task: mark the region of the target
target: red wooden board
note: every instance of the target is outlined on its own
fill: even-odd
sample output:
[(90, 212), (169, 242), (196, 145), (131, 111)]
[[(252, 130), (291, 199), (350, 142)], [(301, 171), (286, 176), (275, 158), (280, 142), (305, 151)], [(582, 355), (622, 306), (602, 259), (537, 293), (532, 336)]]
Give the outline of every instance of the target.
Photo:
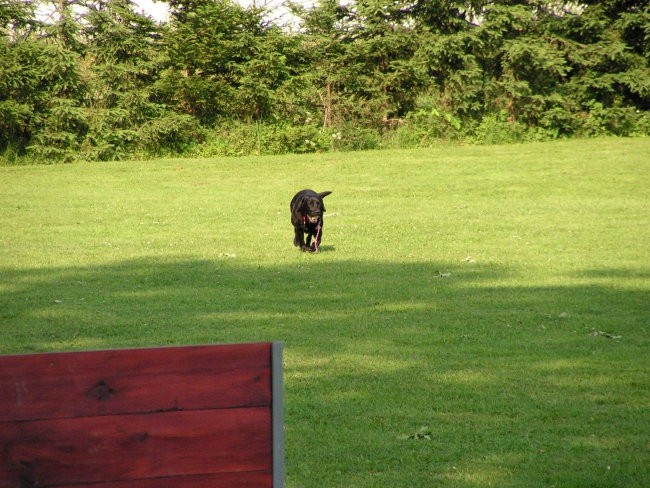
[(229, 346), (208, 346), (32, 355), (0, 356), (0, 488), (99, 486), (103, 488), (171, 488), (272, 487), (271, 344), (242, 344)]
[(270, 344), (238, 344), (230, 346), (205, 346), (25, 355), (0, 356), (0, 420), (21, 420), (189, 409), (271, 405)]
[(91, 484), (60, 485), (56, 488), (268, 488), (272, 488), (272, 475), (268, 472), (248, 472), (244, 473), (229, 473), (208, 475), (183, 476), (168, 478), (161, 478), (123, 481), (103, 483), (101, 485)]

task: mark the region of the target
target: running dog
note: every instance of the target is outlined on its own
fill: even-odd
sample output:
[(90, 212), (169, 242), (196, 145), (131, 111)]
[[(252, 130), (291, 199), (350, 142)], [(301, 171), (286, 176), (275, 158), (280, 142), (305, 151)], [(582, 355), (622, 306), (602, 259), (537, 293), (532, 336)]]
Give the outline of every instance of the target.
[(332, 192), (328, 191), (318, 193), (312, 190), (306, 189), (298, 192), (292, 199), (290, 204), (291, 216), (291, 222), (294, 228), (294, 245), (298, 247), (303, 251), (318, 252), (323, 233), (323, 213), (326, 211), (323, 202), (323, 198)]

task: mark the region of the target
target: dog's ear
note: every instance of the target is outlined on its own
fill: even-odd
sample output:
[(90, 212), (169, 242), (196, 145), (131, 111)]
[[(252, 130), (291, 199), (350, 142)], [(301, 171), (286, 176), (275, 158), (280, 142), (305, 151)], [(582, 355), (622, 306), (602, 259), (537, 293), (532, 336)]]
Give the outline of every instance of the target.
[(309, 214), (309, 203), (310, 199), (308, 196), (304, 195), (299, 198), (297, 209), (298, 207), (299, 211), (305, 214)]
[[(332, 193), (331, 191), (324, 191), (326, 192), (321, 192), (317, 194), (321, 197), (321, 202), (324, 197)], [(322, 211), (325, 212), (326, 210), (326, 209), (323, 202), (322, 205)]]

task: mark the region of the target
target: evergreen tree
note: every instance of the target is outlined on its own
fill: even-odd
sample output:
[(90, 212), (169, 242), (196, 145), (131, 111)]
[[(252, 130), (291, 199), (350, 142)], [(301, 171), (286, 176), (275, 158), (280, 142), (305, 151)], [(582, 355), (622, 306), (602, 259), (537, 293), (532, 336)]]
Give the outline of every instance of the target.
[(7, 0), (0, 0), (0, 153), (6, 153), (10, 149), (12, 157), (23, 152), (30, 137), (30, 125), (33, 112), (30, 102), (30, 97), (36, 88), (36, 76), (34, 68), (28, 61), (32, 57), (30, 53), (37, 51), (37, 47), (25, 40), (29, 35), (34, 22), (34, 8), (32, 4)]
[(320, 105), (325, 126), (340, 125), (344, 122), (372, 126), (381, 126), (387, 120), (405, 115), (413, 106), (418, 91), (422, 86), (424, 72), (414, 59), (413, 55), (417, 48), (420, 37), (410, 23), (410, 4), (406, 2), (384, 2), (380, 0), (360, 0), (346, 7), (336, 0), (323, 0), (312, 10), (296, 10), (303, 18), (305, 29), (305, 42), (312, 56), (313, 69), (310, 73), (310, 82), (319, 100), (312, 99), (315, 106)]
[[(131, 151), (144, 148), (155, 153), (170, 145), (179, 149), (185, 142), (176, 124), (194, 126), (190, 120), (180, 120), (163, 104), (157, 103), (151, 89), (157, 79), (160, 62), (160, 29), (152, 19), (136, 12), (132, 0), (96, 0), (86, 17), (87, 25), (85, 31), (87, 41), (86, 72), (89, 89), (87, 100), (88, 112), (92, 122), (92, 130), (86, 141), (86, 157), (93, 159), (111, 159), (124, 157)], [(159, 120), (170, 116), (169, 125), (165, 134), (165, 124)], [(152, 124), (155, 128), (152, 134)]]
[(286, 35), (276, 26), (265, 23), (260, 9), (243, 7), (231, 0), (175, 0), (170, 3), (173, 7), (172, 20), (166, 33), (169, 66), (157, 88), (167, 101), (185, 112), (196, 117), (204, 124), (213, 124), (221, 119), (234, 118), (251, 121), (273, 118), (277, 106), (285, 101), (279, 98), (295, 74), (300, 57), (296, 40)]
[(204, 137), (204, 129), (235, 122), (268, 127), (305, 145), (280, 143), (277, 147), (304, 150), (342, 145), (312, 140), (331, 134), (381, 134), (389, 127), (402, 126), (417, 143), (429, 143), (436, 138), (459, 137), (496, 140), (492, 134), (509, 134), (503, 139), (606, 134), (650, 134), (650, 6), (643, 0), (384, 0), (321, 0), (312, 8), (294, 4), (291, 9), (303, 20), (299, 31), (285, 31), (267, 19), (265, 8), (245, 8), (233, 0), (170, 0), (171, 21), (161, 26), (136, 11), (133, 0), (0, 0), (0, 154), (5, 160), (27, 154), (38, 160), (107, 159), (185, 152)]
[(10, 148), (14, 154), (24, 154), (27, 150), (37, 159), (46, 161), (71, 160), (87, 128), (85, 117), (80, 107), (84, 92), (83, 82), (79, 70), (79, 54), (64, 47), (65, 42), (58, 42), (55, 37), (44, 36), (41, 23), (36, 21), (33, 6), (26, 4), (21, 9), (15, 3), (6, 9), (4, 3), (0, 9), (5, 34), (0, 45), (0, 82), (0, 148), (4, 151)]
[(307, 120), (311, 120), (311, 114), (318, 114), (323, 126), (328, 127), (339, 125), (357, 109), (357, 103), (346, 98), (346, 92), (351, 80), (357, 80), (355, 68), (350, 63), (348, 51), (353, 40), (349, 29), (351, 21), (351, 12), (337, 0), (319, 0), (318, 4), (309, 10), (299, 5), (293, 4), (293, 13), (302, 19), (304, 32), (303, 43), (310, 68), (303, 74), (305, 90)]

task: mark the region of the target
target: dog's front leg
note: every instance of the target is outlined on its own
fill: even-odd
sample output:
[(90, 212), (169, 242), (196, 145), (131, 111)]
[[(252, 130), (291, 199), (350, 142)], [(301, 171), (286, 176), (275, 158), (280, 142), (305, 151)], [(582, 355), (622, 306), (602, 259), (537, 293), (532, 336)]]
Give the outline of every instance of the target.
[(302, 251), (305, 251), (307, 248), (304, 241), (304, 232), (302, 228), (296, 226), (294, 229), (295, 231), (294, 242), (294, 246), (299, 247), (300, 247)]
[(310, 231), (308, 231), (306, 236), (305, 247), (303, 250), (311, 250), (311, 246), (312, 234)]

